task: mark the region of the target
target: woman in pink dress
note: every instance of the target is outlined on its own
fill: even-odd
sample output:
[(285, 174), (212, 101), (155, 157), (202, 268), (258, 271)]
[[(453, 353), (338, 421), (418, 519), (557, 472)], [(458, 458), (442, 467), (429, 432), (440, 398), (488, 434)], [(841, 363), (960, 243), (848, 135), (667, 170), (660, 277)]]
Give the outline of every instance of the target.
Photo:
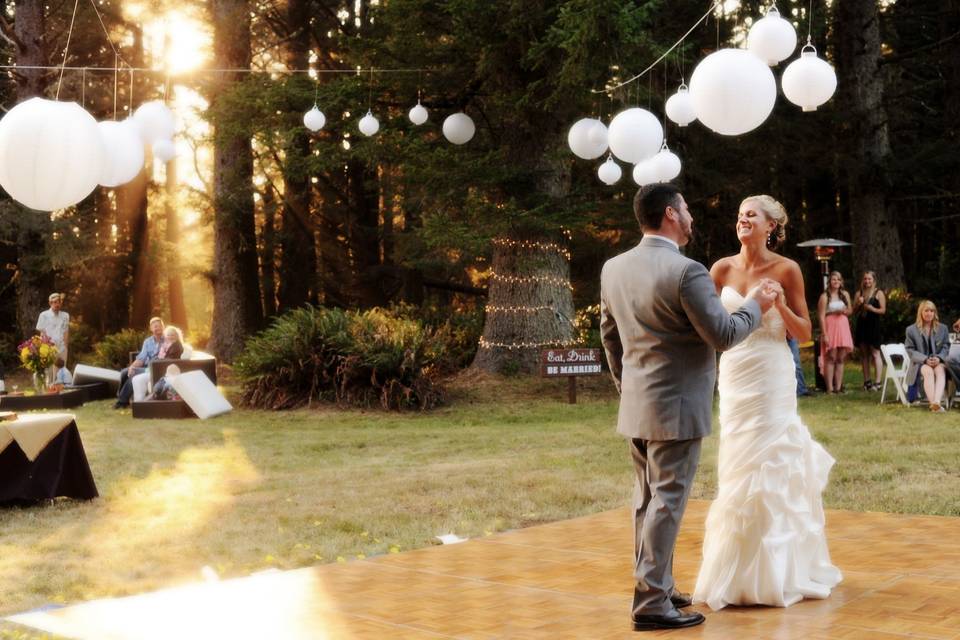
[(834, 271), (829, 275), (828, 285), (818, 301), (818, 314), (821, 331), (820, 346), (820, 369), (825, 381), (828, 393), (842, 393), (844, 362), (853, 349), (853, 341), (848, 317), (852, 313), (851, 299), (844, 287), (843, 278), (839, 271)]

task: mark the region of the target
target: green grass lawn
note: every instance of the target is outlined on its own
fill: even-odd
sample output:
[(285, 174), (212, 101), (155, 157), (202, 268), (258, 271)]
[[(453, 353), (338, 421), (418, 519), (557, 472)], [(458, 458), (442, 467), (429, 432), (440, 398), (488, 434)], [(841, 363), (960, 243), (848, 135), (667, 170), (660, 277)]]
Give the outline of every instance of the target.
[[(61, 501), (33, 508), (0, 510), (0, 616), (52, 603), (72, 603), (98, 597), (127, 594), (200, 579), (202, 567), (210, 566), (222, 577), (235, 577), (272, 567), (284, 569), (402, 551), (431, 544), (434, 535), (452, 532), (468, 538), (616, 508), (627, 504), (633, 485), (626, 445), (614, 432), (617, 401), (606, 378), (582, 384), (579, 405), (565, 405), (565, 381), (463, 379), (459, 380), (450, 406), (426, 414), (320, 409), (275, 413), (241, 410), (210, 421), (140, 421), (102, 401), (77, 409), (77, 421), (102, 498), (88, 503)], [(960, 515), (960, 411), (934, 415), (924, 409), (878, 404), (879, 393), (856, 392), (802, 399), (799, 411), (814, 434), (838, 460), (825, 497), (828, 508)], [(707, 440), (693, 496), (710, 498), (715, 491), (716, 435)], [(0, 637), (20, 637), (21, 632), (0, 624)], [(848, 387), (856, 387), (859, 376), (851, 372)]]

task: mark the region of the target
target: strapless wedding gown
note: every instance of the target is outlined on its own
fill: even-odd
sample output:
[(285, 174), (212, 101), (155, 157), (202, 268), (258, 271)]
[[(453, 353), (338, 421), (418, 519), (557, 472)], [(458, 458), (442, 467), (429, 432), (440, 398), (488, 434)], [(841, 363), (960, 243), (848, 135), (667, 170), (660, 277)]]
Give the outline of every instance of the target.
[[(821, 495), (835, 460), (810, 435), (797, 412), (795, 371), (791, 353), (785, 339), (785, 326), (779, 313), (773, 308), (762, 317), (761, 326), (744, 341), (721, 355), (719, 368), (720, 434), (718, 494), (709, 510), (703, 547), (703, 560), (693, 598), (717, 610), (729, 605), (789, 606), (804, 598), (826, 598), (843, 577), (831, 562), (824, 530), (825, 521)], [(745, 300), (735, 289), (724, 287), (720, 300), (730, 312), (740, 307)]]

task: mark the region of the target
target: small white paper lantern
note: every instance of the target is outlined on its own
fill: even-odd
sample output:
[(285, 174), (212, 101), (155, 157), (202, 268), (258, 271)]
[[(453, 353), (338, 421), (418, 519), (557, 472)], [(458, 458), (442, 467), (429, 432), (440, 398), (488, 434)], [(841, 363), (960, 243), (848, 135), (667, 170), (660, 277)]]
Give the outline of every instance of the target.
[(834, 68), (827, 62), (817, 56), (816, 50), (813, 46), (808, 44), (803, 47), (800, 58), (788, 65), (783, 74), (781, 84), (785, 96), (792, 103), (802, 107), (803, 111), (815, 111), (817, 107), (828, 101), (836, 91), (837, 79)]
[(771, 6), (764, 17), (753, 24), (748, 34), (747, 43), (748, 49), (769, 65), (773, 66), (791, 56), (797, 45), (797, 36), (793, 25), (787, 20), (783, 19), (775, 6)]
[(52, 211), (76, 204), (92, 192), (101, 179), (106, 156), (103, 140), (96, 120), (76, 103), (57, 102), (40, 98), (32, 98), (13, 107), (0, 121), (0, 184), (10, 196), (27, 207), (43, 211)]
[(622, 170), (618, 164), (612, 159), (614, 158), (608, 156), (607, 160), (599, 166), (597, 173), (600, 180), (605, 184), (609, 186), (618, 182), (622, 176)]
[(174, 141), (166, 139), (161, 139), (156, 141), (155, 141), (152, 147), (153, 154), (156, 159), (164, 163), (168, 162), (176, 157), (177, 153)]
[(144, 165), (144, 147), (140, 134), (139, 128), (133, 120), (128, 119), (121, 122), (107, 121), (97, 123), (104, 146), (105, 156), (99, 181), (100, 186), (115, 187), (129, 182), (136, 177)]
[(664, 145), (663, 149), (650, 160), (657, 182), (669, 182), (677, 177), (680, 173), (682, 165), (678, 156), (672, 152)]
[(303, 115), (303, 122), (305, 127), (314, 132), (321, 130), (325, 125), (326, 120), (325, 116), (319, 108), (315, 105)]
[(572, 152), (580, 158), (590, 160), (601, 156), (607, 151), (606, 128), (601, 121), (591, 118), (584, 118), (577, 121), (568, 132), (568, 144)]
[(741, 135), (761, 125), (773, 110), (777, 92), (776, 81), (768, 66), (747, 50), (737, 49), (722, 49), (704, 58), (696, 67), (691, 77), (690, 93), (698, 119), (711, 130), (724, 135)]
[(418, 103), (410, 109), (408, 116), (410, 120), (414, 125), (418, 126), (423, 124), (427, 121), (429, 116), (428, 111), (418, 100)]
[(666, 116), (680, 127), (684, 127), (697, 119), (692, 99), (686, 84), (681, 84), (677, 92), (668, 98), (665, 105)]
[(137, 108), (133, 116), (140, 129), (144, 143), (151, 144), (160, 139), (172, 139), (175, 132), (175, 121), (172, 111), (161, 101), (150, 101)]
[(633, 169), (632, 176), (636, 184), (641, 187), (650, 184), (660, 182), (657, 168), (653, 162), (652, 157), (637, 164)]
[(359, 128), (360, 132), (369, 137), (375, 135), (379, 129), (379, 120), (374, 116), (370, 110), (368, 110), (367, 114), (360, 119), (359, 124)]
[(633, 163), (638, 163), (652, 156), (658, 152), (663, 140), (663, 129), (659, 120), (650, 112), (641, 108), (631, 108), (617, 114), (612, 120), (608, 129), (608, 141), (611, 152), (622, 161)]
[(476, 129), (473, 121), (469, 116), (462, 112), (458, 112), (447, 117), (444, 121), (442, 128), (443, 133), (449, 142), (460, 145), (464, 144), (470, 140), (475, 134)]

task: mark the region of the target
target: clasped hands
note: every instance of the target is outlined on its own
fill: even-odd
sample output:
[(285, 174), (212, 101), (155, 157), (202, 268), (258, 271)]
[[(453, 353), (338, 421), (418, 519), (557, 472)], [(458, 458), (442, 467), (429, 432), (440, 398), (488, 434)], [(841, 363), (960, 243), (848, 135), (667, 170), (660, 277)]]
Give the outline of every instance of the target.
[(762, 278), (748, 293), (746, 297), (757, 301), (761, 308), (762, 312), (766, 312), (784, 296), (784, 291), (782, 285), (775, 280), (767, 278)]

